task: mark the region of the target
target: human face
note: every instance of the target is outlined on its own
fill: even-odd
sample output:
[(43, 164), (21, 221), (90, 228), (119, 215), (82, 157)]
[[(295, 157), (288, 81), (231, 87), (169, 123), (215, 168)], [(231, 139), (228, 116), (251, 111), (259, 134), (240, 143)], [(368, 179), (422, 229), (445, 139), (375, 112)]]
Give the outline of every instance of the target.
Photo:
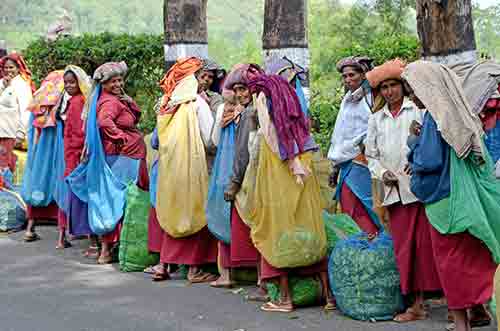
[(207, 91), (212, 85), (214, 81), (215, 76), (213, 71), (207, 71), (203, 70), (198, 74), (197, 78), (200, 92), (205, 91)]
[(103, 84), (103, 88), (105, 91), (114, 95), (119, 95), (123, 94), (124, 80), (122, 76), (118, 75), (111, 78)]
[(239, 103), (243, 106), (247, 106), (251, 101), (251, 96), (250, 91), (246, 85), (240, 84), (236, 84), (233, 88), (236, 97)]
[(17, 76), (19, 73), (19, 68), (16, 62), (13, 61), (9, 59), (4, 63), (3, 71), (4, 69), (4, 74), (12, 78)]
[(402, 103), (404, 97), (403, 90), (403, 86), (401, 82), (397, 80), (393, 79), (388, 80), (384, 81), (380, 84), (380, 92), (386, 102), (390, 106), (396, 105)]
[(346, 87), (352, 92), (356, 91), (361, 86), (362, 82), (365, 79), (364, 74), (358, 71), (353, 67), (349, 66), (346, 66), (342, 71), (342, 75), (343, 81)]
[(65, 90), (70, 96), (74, 96), (80, 94), (80, 90), (77, 78), (76, 77), (72, 72), (67, 72), (64, 76), (64, 86)]
[(409, 84), (405, 81), (404, 82), (404, 86), (407, 91), (408, 91), (409, 97), (416, 106), (421, 110), (427, 109), (426, 108), (422, 101), (415, 95), (414, 91)]

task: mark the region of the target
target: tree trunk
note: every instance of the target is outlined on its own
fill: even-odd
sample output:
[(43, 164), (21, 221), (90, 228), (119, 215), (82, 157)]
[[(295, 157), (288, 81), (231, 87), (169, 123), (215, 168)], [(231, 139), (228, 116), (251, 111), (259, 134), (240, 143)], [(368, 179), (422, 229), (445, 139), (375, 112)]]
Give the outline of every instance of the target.
[(473, 25), (471, 0), (417, 0), (417, 27), (422, 46), (422, 54), (425, 59), (450, 65), (473, 63), (477, 60), (475, 39)]
[(208, 56), (207, 8), (207, 0), (164, 0), (164, 18), (165, 46), (165, 63), (167, 71), (175, 62), (179, 58), (184, 57), (195, 56), (205, 60)]
[[(307, 0), (265, 0), (264, 28), (263, 33), (263, 43), (264, 63), (267, 64), (274, 57), (281, 57), (285, 56), (308, 71), (310, 59), (307, 34)], [(307, 100), (309, 97), (309, 80), (304, 85), (304, 90)]]

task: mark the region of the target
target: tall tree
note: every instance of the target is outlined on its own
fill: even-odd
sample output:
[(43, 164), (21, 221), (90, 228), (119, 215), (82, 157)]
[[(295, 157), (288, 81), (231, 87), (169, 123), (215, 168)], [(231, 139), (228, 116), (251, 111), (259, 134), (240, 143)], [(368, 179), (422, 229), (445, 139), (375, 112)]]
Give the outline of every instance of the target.
[(459, 63), (473, 63), (477, 60), (476, 47), (473, 25), (471, 0), (417, 0), (417, 27), (422, 46), (423, 57), (429, 60), (446, 64), (453, 65)]
[(164, 0), (164, 22), (165, 44), (165, 61), (167, 70), (174, 64), (177, 59), (181, 57), (194, 56), (204, 59), (208, 57), (207, 6), (207, 0)]
[[(310, 57), (308, 45), (307, 20), (307, 0), (265, 0), (264, 28), (262, 42), (263, 40), (264, 64), (268, 63), (272, 57), (281, 57), (285, 56), (308, 71), (309, 69)], [(307, 81), (304, 88), (307, 99), (309, 95), (309, 85)]]

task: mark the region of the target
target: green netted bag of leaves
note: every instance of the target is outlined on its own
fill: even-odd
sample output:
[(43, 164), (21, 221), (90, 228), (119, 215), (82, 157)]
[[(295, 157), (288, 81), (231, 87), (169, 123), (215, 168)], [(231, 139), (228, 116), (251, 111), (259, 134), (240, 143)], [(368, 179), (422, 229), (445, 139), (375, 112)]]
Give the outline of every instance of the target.
[[(295, 306), (311, 306), (319, 304), (321, 300), (322, 294), (322, 288), (321, 283), (318, 278), (312, 277), (296, 277), (292, 276), (289, 280), (289, 284), (292, 295), (292, 301)], [(269, 282), (267, 285), (268, 294), (271, 300), (275, 302), (280, 300), (280, 290), (279, 285), (272, 282)]]
[(327, 237), (327, 244), (328, 254), (329, 256), (336, 244), (339, 240), (343, 240), (350, 236), (361, 232), (360, 228), (350, 216), (345, 214), (331, 214), (325, 211), (323, 213), (323, 218), (325, 225), (325, 229)]

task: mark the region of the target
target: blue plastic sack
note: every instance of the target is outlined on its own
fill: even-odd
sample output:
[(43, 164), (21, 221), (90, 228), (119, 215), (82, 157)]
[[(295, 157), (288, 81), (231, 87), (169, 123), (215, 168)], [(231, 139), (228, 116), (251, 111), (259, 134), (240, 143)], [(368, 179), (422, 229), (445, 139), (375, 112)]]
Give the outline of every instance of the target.
[(222, 129), (212, 174), (210, 181), (207, 201), (206, 212), (208, 228), (215, 237), (225, 243), (229, 244), (231, 240), (231, 233), (230, 220), (231, 204), (224, 200), (224, 192), (230, 182), (230, 178), (232, 173), (233, 161), (235, 150), (235, 124), (231, 122), (228, 126)]
[[(55, 184), (57, 177), (57, 172), (53, 170), (56, 168), (56, 162), (58, 142), (57, 135), (57, 127), (50, 127), (42, 129), (36, 143), (35, 138), (36, 128), (31, 124), (28, 133), (28, 155), (24, 173), (21, 194), (25, 202), (29, 205), (36, 207), (43, 207), (47, 206), (54, 201)], [(31, 113), (30, 122), (32, 124), (35, 116)]]
[(55, 176), (54, 189), (53, 196), (56, 203), (60, 209), (64, 211), (65, 214), (67, 214), (69, 210), (68, 200), (69, 198), (69, 187), (64, 177), (65, 168), (64, 149), (64, 127), (61, 121), (57, 121), (56, 134), (56, 144), (54, 160), (55, 164), (54, 171), (55, 169)]
[(500, 121), (497, 121), (496, 126), (493, 128), (485, 132), (485, 144), (489, 152), (492, 159), (493, 163), (496, 163), (500, 158)]
[(66, 179), (72, 191), (79, 199), (88, 204), (88, 212), (90, 229), (97, 235), (103, 235), (114, 230), (117, 224), (123, 216), (125, 208), (127, 184), (137, 181), (140, 161), (122, 156), (106, 157), (102, 143), (97, 120), (97, 104), (102, 86), (98, 84), (91, 98), (91, 103), (86, 125), (86, 143), (88, 155), (88, 161), (79, 165)]
[(337, 243), (330, 257), (329, 264), (329, 274), (330, 284), (339, 309), (349, 317), (359, 320), (392, 320), (395, 313), (402, 311), (404, 307), (403, 299), (400, 289), (400, 277), (396, 264), (392, 240), (388, 235), (383, 232), (370, 242), (364, 233), (354, 235)]

